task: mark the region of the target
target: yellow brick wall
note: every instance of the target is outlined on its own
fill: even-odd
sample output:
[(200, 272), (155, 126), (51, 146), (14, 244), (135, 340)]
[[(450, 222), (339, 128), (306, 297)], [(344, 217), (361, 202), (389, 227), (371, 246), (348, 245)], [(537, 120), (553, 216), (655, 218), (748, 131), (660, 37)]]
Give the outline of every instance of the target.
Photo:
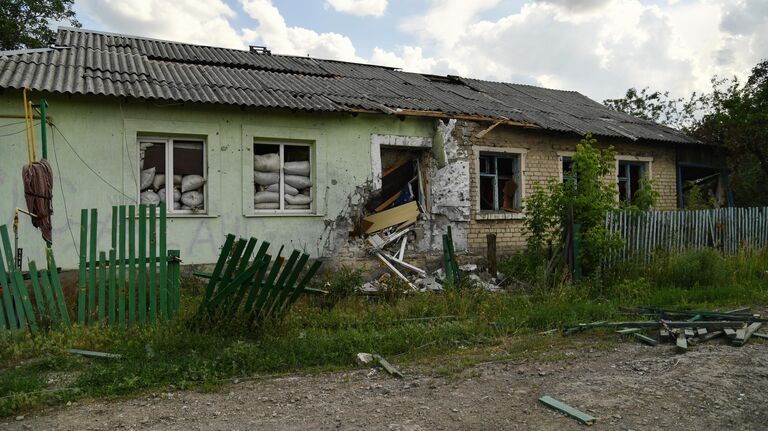
[[(523, 219), (486, 220), (478, 219), (477, 201), (478, 197), (478, 177), (476, 158), (481, 148), (488, 147), (517, 148), (525, 150), (523, 178), (523, 198), (531, 193), (535, 184), (544, 183), (551, 177), (558, 178), (560, 174), (560, 161), (558, 152), (574, 151), (580, 139), (576, 136), (543, 131), (509, 127), (498, 127), (480, 139), (475, 137), (476, 133), (488, 126), (469, 122), (459, 123), (454, 131), (454, 135), (470, 156), (470, 198), (472, 203), (471, 216), (468, 238), (469, 252), (482, 252), (486, 246), (486, 235), (494, 232), (497, 236), (497, 247), (500, 253), (507, 253), (524, 248)], [(653, 157), (650, 170), (660, 197), (657, 203), (659, 209), (674, 209), (677, 203), (676, 180), (676, 161), (674, 144), (662, 143), (640, 143), (618, 139), (598, 138), (598, 146), (605, 147), (612, 145), (619, 156), (644, 157)]]

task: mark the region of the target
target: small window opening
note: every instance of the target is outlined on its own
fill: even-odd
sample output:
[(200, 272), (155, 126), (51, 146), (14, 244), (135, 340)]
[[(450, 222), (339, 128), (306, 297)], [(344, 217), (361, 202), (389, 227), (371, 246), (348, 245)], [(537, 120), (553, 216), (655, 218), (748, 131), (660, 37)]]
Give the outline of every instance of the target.
[(504, 155), (481, 153), (479, 158), (480, 192), (480, 211), (494, 211), (503, 210), (513, 212), (519, 212), (521, 208), (520, 189), (521, 178), (520, 173), (520, 155)]
[(618, 177), (619, 199), (622, 203), (630, 205), (634, 202), (634, 196), (641, 187), (640, 180), (646, 175), (647, 169), (647, 162), (619, 161)]

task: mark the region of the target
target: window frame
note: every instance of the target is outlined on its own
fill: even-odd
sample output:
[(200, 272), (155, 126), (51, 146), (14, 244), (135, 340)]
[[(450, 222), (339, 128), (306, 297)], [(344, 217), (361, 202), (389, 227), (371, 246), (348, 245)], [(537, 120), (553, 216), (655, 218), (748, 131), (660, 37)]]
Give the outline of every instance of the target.
[[(251, 157), (250, 167), (251, 175), (251, 183), (254, 185), (253, 194), (250, 199), (251, 203), (251, 214), (256, 216), (263, 215), (273, 216), (310, 215), (316, 214), (317, 204), (317, 184), (315, 170), (315, 145), (311, 142), (280, 141), (254, 138), (251, 144), (252, 155), (255, 155), (254, 149), (255, 145), (274, 145), (279, 147), (279, 160), (280, 158), (279, 179), (280, 209), (256, 209), (252, 198), (257, 194), (254, 175), (255, 165), (254, 157)], [(285, 146), (300, 146), (309, 148), (310, 178), (312, 184), (310, 194), (312, 200), (308, 209), (284, 209), (285, 204), (284, 159), (284, 152)]]
[(558, 168), (559, 180), (562, 184), (568, 177), (565, 173), (563, 166), (566, 159), (570, 159), (573, 164), (573, 157), (576, 153), (573, 151), (557, 151), (558, 159)]
[[(164, 144), (165, 148), (165, 169), (166, 181), (164, 185), (166, 193), (166, 213), (170, 215), (185, 216), (208, 215), (210, 211), (210, 206), (208, 188), (209, 177), (208, 174), (208, 144), (206, 138), (195, 136), (186, 136), (176, 135), (168, 136), (146, 135), (139, 135), (137, 138), (137, 151), (136, 156), (137, 166), (141, 161), (140, 152), (142, 143)], [(202, 151), (203, 155), (203, 177), (205, 181), (203, 185), (203, 201), (204, 205), (203, 210), (176, 210), (168, 202), (168, 198), (173, 196), (173, 144), (175, 140), (201, 143), (203, 147)], [(137, 202), (140, 202), (141, 188), (140, 180), (136, 182), (137, 196)], [(145, 167), (139, 165), (138, 176)], [(171, 186), (169, 191), (169, 183)]]
[[(480, 220), (490, 220), (521, 219), (525, 217), (525, 208), (524, 204), (525, 198), (526, 157), (528, 150), (524, 148), (501, 147), (487, 146), (474, 146), (473, 162), (475, 170), (475, 178), (476, 184), (474, 192), (475, 219)], [(488, 155), (502, 157), (517, 157), (518, 161), (517, 165), (518, 171), (517, 176), (518, 180), (518, 197), (520, 212), (509, 212), (502, 209), (494, 210), (481, 210), (481, 195), (480, 191), (481, 187), (480, 180), (481, 176), (480, 167), (480, 157)]]
[[(652, 178), (652, 169), (653, 157), (621, 155), (617, 155), (615, 158), (615, 173), (616, 195), (617, 201), (621, 202), (620, 183), (622, 179), (620, 170), (622, 162), (627, 164), (629, 166), (635, 165), (640, 167), (641, 171), (641, 178)], [(632, 205), (633, 196), (628, 196), (628, 199), (624, 201), (627, 205)], [(631, 182), (631, 178), (629, 178), (625, 181)], [(631, 191), (626, 192), (631, 195)]]

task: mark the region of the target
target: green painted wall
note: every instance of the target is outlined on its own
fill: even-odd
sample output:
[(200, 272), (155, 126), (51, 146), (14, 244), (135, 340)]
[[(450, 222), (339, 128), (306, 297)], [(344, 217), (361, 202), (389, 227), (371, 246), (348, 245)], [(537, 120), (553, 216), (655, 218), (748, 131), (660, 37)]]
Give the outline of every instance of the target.
[[(205, 137), (207, 144), (208, 168), (208, 215), (168, 218), (168, 247), (180, 249), (185, 264), (214, 262), (226, 233), (257, 237), (288, 248), (298, 248), (316, 256), (333, 255), (339, 237), (347, 232), (333, 232), (334, 222), (356, 198), (355, 189), (371, 180), (370, 134), (375, 133), (414, 136), (432, 136), (433, 124), (431, 120), (380, 115), (314, 114), (242, 109), (235, 107), (196, 105), (171, 105), (133, 100), (120, 102), (117, 98), (48, 95), (49, 112), (58, 128), (88, 165), (121, 192), (113, 189), (92, 173), (67, 145), (59, 133), (49, 130), (49, 158), (54, 168), (54, 248), (59, 265), (65, 268), (76, 268), (80, 208), (99, 208), (99, 245), (104, 251), (109, 247), (111, 206), (134, 203), (137, 196), (137, 134), (185, 134)], [(313, 141), (315, 158), (316, 215), (286, 216), (253, 216), (252, 211), (252, 145), (254, 138)], [(15, 207), (25, 208), (21, 170), (27, 159), (22, 119), (0, 118), (0, 223), (11, 224)], [(19, 243), (28, 258), (43, 261), (43, 241), (27, 219), (22, 219)], [(5, 91), (0, 96), (0, 115), (22, 115), (21, 92)], [(40, 155), (39, 125), (35, 131)], [(32, 94), (36, 104), (42, 94)], [(75, 239), (71, 237), (67, 217)]]

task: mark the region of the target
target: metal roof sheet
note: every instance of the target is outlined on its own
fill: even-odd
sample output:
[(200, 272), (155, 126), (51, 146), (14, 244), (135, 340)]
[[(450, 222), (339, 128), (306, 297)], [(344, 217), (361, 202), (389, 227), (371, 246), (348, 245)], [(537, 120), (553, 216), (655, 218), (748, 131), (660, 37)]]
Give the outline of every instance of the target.
[(189, 44), (70, 28), (60, 28), (53, 48), (0, 52), (0, 88), (31, 88), (36, 90), (72, 94), (89, 94), (166, 100), (170, 101), (344, 112), (359, 109), (391, 113), (401, 110), (442, 112), (448, 115), (471, 116), (520, 122), (551, 130), (627, 138), (689, 143), (696, 141), (676, 130), (614, 111), (576, 92), (450, 76), (426, 75), (399, 71), (388, 67), (300, 57), (262, 54), (247, 51)]

